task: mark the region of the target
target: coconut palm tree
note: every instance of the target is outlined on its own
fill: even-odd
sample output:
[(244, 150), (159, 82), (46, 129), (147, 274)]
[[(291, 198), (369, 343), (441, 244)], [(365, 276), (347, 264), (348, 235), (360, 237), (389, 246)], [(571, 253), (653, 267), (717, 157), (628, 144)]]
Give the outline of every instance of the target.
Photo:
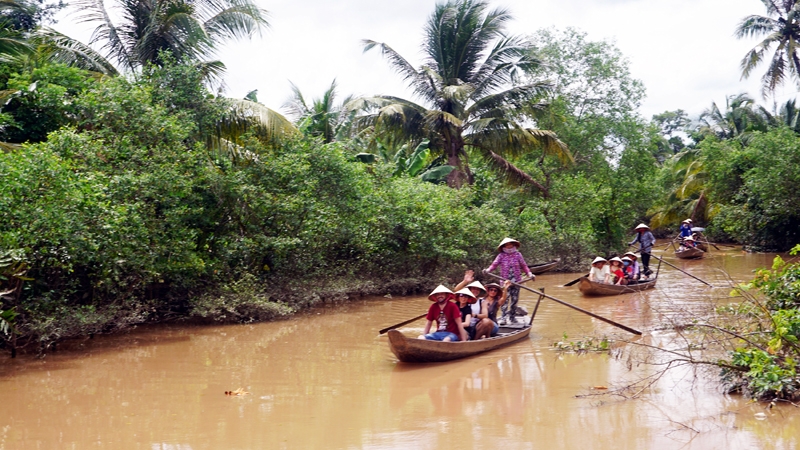
[(710, 108), (702, 112), (699, 118), (698, 132), (702, 135), (714, 135), (721, 139), (739, 139), (746, 143), (754, 131), (765, 131), (769, 126), (771, 116), (765, 108), (756, 104), (754, 100), (745, 93), (726, 97), (726, 107), (722, 111), (713, 101)]
[(686, 149), (675, 155), (664, 165), (666, 169), (677, 182), (676, 186), (670, 191), (665, 199), (648, 211), (648, 215), (652, 215), (650, 222), (651, 227), (656, 228), (678, 224), (687, 217), (699, 224), (707, 223), (717, 209), (717, 205), (709, 203), (707, 185), (710, 178), (705, 159), (697, 148)]
[(334, 103), (337, 95), (336, 90), (336, 80), (333, 80), (330, 86), (324, 93), (322, 98), (313, 99), (310, 105), (305, 100), (303, 95), (297, 86), (291, 83), (293, 95), (290, 100), (285, 103), (284, 107), (304, 134), (316, 137), (321, 137), (324, 143), (329, 143), (340, 137), (340, 133), (346, 129), (348, 112), (344, 110), (344, 105), (351, 101), (352, 97), (348, 96), (338, 106)]
[(775, 47), (766, 71), (762, 78), (762, 95), (766, 96), (771, 93), (790, 76), (800, 81), (800, 0), (761, 0), (767, 11), (768, 16), (751, 15), (745, 18), (740, 22), (735, 31), (735, 36), (739, 38), (764, 36), (764, 39), (745, 55), (740, 64), (743, 78), (748, 78), (754, 69), (769, 56), (772, 47)]
[(481, 0), (452, 0), (437, 5), (426, 26), (422, 49), (425, 56), (422, 66), (418, 69), (386, 44), (365, 39), (365, 52), (377, 47), (425, 104), (390, 96), (363, 97), (350, 103), (349, 108), (367, 111), (360, 121), (362, 126), (374, 127), (376, 133), (389, 139), (410, 141), (412, 147), (425, 139), (429, 139), (431, 151), (444, 156), (447, 164), (455, 167), (446, 180), (452, 188), (474, 181), (467, 161), (470, 153), (483, 157), (487, 164), (512, 183), (532, 187), (547, 196), (547, 187), (505, 159), (537, 149), (559, 156), (563, 161), (572, 161), (568, 149), (552, 132), (525, 127), (519, 112), (537, 104), (533, 101), (550, 86), (544, 83), (518, 84), (523, 72), (539, 64), (526, 40), (506, 34), (506, 24), (512, 17), (506, 9), (488, 10), (488, 4)]
[(128, 70), (136, 70), (147, 64), (161, 65), (161, 54), (167, 53), (179, 61), (205, 64), (209, 70), (217, 72), (221, 69), (220, 63), (208, 60), (215, 55), (218, 44), (231, 39), (250, 37), (268, 26), (266, 11), (260, 8), (251, 0), (115, 0), (121, 19), (115, 24), (102, 0), (80, 0), (76, 4), (80, 12), (79, 21), (97, 24), (89, 44), (99, 43), (106, 56)]

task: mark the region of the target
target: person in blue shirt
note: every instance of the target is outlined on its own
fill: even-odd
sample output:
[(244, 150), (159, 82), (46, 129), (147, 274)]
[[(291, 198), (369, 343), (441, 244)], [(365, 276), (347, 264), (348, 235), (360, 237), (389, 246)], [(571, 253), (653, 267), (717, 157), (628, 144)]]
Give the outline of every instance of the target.
[(640, 252), (643, 269), (642, 273), (648, 278), (653, 272), (649, 269), (650, 253), (655, 242), (655, 238), (651, 232), (649, 226), (641, 223), (635, 227), (637, 234), (636, 238), (628, 244), (630, 246), (639, 241), (640, 247)]
[(682, 223), (679, 230), (680, 232), (680, 238), (682, 239), (688, 237), (692, 237), (691, 223), (691, 219), (687, 219), (682, 222)]

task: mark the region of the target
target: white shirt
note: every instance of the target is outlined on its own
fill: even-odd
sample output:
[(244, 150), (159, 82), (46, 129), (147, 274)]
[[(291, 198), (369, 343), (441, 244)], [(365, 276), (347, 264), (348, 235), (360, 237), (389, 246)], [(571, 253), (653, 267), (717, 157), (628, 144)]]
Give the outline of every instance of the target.
[(603, 283), (609, 274), (609, 264), (604, 264), (602, 268), (598, 269), (596, 266), (592, 265), (589, 274), (589, 278), (594, 281)]

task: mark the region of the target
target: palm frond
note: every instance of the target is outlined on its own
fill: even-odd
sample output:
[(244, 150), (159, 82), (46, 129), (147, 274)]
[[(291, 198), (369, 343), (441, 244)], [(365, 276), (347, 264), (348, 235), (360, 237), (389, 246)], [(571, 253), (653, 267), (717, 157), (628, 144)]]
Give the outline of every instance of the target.
[(238, 145), (241, 137), (249, 133), (266, 145), (273, 146), (283, 141), (290, 136), (296, 134), (297, 130), (290, 121), (280, 114), (260, 104), (246, 100), (239, 100), (231, 99), (228, 113), (216, 123), (215, 132), (209, 135), (207, 145), (211, 149), (224, 147), (226, 141)]
[[(520, 109), (524, 108), (530, 105), (531, 101), (547, 92), (551, 89), (551, 85), (547, 82), (535, 82), (524, 85), (513, 87), (504, 91), (477, 99), (466, 111), (466, 115), (472, 117), (480, 117), (491, 111), (500, 108), (505, 109), (509, 108)], [(505, 116), (506, 111), (503, 111), (503, 116)]]
[(755, 37), (771, 33), (779, 26), (778, 21), (768, 17), (752, 15), (743, 19), (737, 26), (733, 35), (738, 38), (744, 38)]
[(255, 4), (249, 1), (241, 0), (228, 0), (229, 6), (221, 9), (215, 14), (204, 22), (203, 26), (208, 34), (214, 40), (218, 40), (218, 38), (231, 39), (248, 38), (261, 33), (262, 29), (269, 27), (268, 19), (269, 15), (267, 11), (259, 7)]
[(507, 160), (490, 150), (483, 153), (484, 158), (489, 166), (505, 181), (510, 185), (530, 188), (538, 191), (543, 194), (547, 194), (548, 190), (545, 186), (534, 179), (528, 174), (515, 166)]
[(217, 90), (221, 90), (225, 88), (224, 77), (226, 70), (226, 66), (220, 61), (217, 60), (213, 61), (198, 61), (192, 64), (198, 69), (203, 81), (206, 85), (216, 89)]
[(76, 10), (81, 12), (77, 17), (79, 23), (96, 23), (97, 25), (90, 38), (89, 45), (100, 42), (102, 45), (101, 49), (106, 50), (106, 54), (114, 59), (127, 69), (133, 69), (136, 64), (116, 26), (111, 19), (103, 3), (103, 0), (78, 0), (75, 2)]
[(9, 61), (21, 55), (30, 53), (33, 49), (31, 44), (27, 41), (23, 35), (10, 27), (7, 23), (0, 22), (0, 61), (5, 62)]
[(523, 128), (512, 122), (499, 118), (489, 118), (473, 122), (470, 127), (470, 133), (465, 139), (465, 144), (478, 149), (482, 154), (487, 155), (490, 150), (502, 155), (519, 156), (539, 150), (545, 155), (554, 156), (564, 165), (574, 164), (574, 158), (566, 145), (552, 131)]
[(31, 41), (36, 45), (39, 52), (50, 61), (65, 64), (111, 76), (118, 76), (118, 71), (107, 59), (90, 47), (53, 29), (46, 27), (41, 27), (31, 35)]
[(386, 44), (370, 40), (362, 40), (364, 47), (363, 52), (367, 52), (376, 47), (380, 49), (381, 55), (387, 59), (394, 70), (398, 72), (403, 77), (404, 81), (409, 83), (417, 94), (430, 101), (435, 100), (435, 86), (431, 86), (428, 77), (416, 70), (407, 60)]

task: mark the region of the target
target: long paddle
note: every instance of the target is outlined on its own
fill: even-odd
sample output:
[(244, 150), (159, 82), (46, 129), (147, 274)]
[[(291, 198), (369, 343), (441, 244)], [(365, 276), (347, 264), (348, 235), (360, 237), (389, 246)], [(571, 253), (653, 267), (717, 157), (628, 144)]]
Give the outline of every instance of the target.
[[(511, 284), (527, 290), (540, 296), (554, 301), (558, 303), (583, 313), (629, 332), (636, 335), (642, 335), (642, 332), (618, 323), (588, 311), (564, 301), (545, 294), (542, 292), (519, 284), (512, 281)], [(486, 273), (489, 275), (501, 280), (506, 281), (506, 279), (492, 273)]]
[(659, 257), (654, 255), (650, 256), (664, 263), (677, 270), (711, 287), (713, 287), (712, 285), (701, 279), (687, 272)]
[(426, 316), (427, 312), (421, 315), (397, 324), (379, 330), (379, 335), (385, 334), (386, 333), (391, 330), (397, 328), (415, 321), (420, 319)]
[(589, 275), (582, 275), (582, 276), (563, 285), (564, 287), (568, 287), (573, 285), (579, 282), (579, 281), (584, 277)]

